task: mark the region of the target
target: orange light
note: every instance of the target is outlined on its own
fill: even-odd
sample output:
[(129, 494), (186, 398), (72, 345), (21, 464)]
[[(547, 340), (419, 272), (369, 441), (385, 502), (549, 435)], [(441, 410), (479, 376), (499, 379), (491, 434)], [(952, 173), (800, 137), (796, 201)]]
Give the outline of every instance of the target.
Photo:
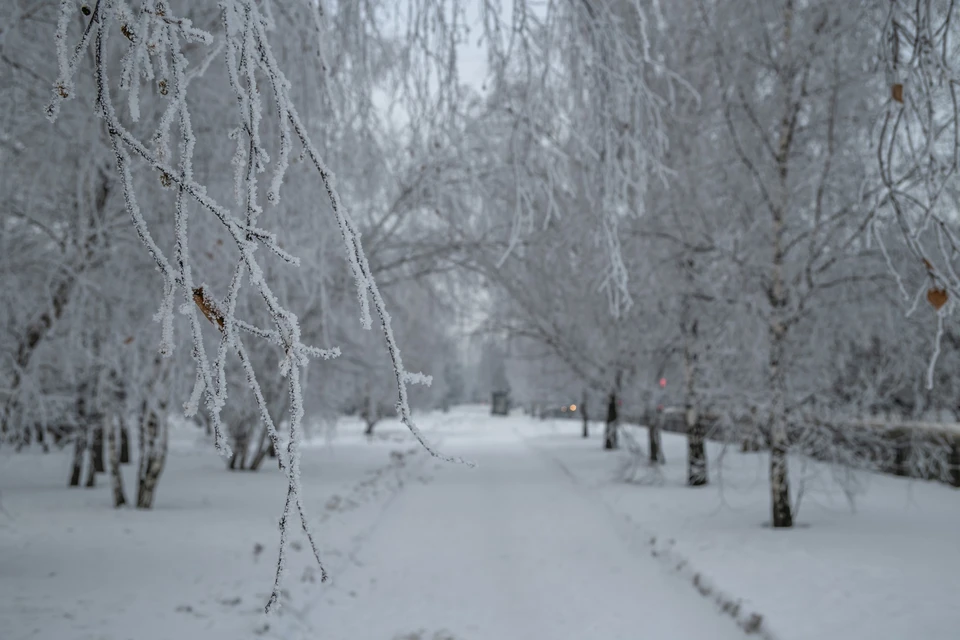
[(577, 406), (574, 404), (570, 406), (570, 410), (571, 412), (575, 412), (577, 410)]

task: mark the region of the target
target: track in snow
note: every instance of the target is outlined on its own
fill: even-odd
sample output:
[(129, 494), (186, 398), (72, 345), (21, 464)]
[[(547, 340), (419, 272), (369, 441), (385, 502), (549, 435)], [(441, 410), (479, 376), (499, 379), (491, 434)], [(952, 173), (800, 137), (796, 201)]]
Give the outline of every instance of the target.
[(436, 464), (431, 482), (409, 484), (397, 498), (357, 555), (362, 564), (343, 573), (312, 611), (310, 624), (331, 639), (518, 640), (720, 640), (745, 637), (740, 629), (679, 577), (670, 573), (624, 533), (604, 507), (557, 466), (530, 447), (510, 428), (511, 421), (469, 412), (443, 429), (444, 450), (478, 461), (479, 469)]

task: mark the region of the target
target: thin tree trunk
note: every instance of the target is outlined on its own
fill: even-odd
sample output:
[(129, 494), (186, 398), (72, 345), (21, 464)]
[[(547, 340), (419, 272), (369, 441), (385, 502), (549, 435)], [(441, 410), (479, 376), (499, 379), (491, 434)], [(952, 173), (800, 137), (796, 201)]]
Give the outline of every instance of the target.
[(261, 425), (261, 429), (256, 452), (248, 468), (251, 471), (257, 471), (268, 454), (272, 449), (272, 444), (268, 439), (268, 434), (266, 425)]
[(365, 407), (361, 415), (365, 421), (366, 427), (364, 435), (368, 436), (372, 436), (375, 425), (379, 420), (378, 410), (371, 391), (371, 386), (368, 382), (366, 388)]
[(108, 416), (104, 426), (107, 430), (107, 439), (108, 457), (111, 479), (114, 507), (119, 508), (126, 504), (126, 500), (124, 492), (120, 463), (120, 455), (117, 444), (118, 432), (120, 429), (119, 420), (115, 425), (112, 417)]
[(616, 390), (609, 393), (607, 411), (604, 436), (604, 450), (614, 450), (618, 448), (618, 413), (617, 409), (618, 397)]
[(89, 423), (87, 419), (87, 385), (84, 381), (78, 385), (75, 402), (76, 422), (74, 437), (74, 453), (69, 486), (74, 487), (79, 486), (83, 469), (83, 463), (88, 444), (88, 433)]
[(240, 451), (235, 442), (234, 442), (232, 446), (233, 451), (228, 462), (228, 470), (232, 471), (237, 470), (238, 464), (238, 458), (240, 454)]
[(665, 462), (665, 458), (662, 449), (662, 440), (661, 436), (662, 428), (662, 420), (665, 418), (663, 412), (659, 412), (655, 421), (650, 425), (648, 425), (648, 436), (649, 462), (653, 465), (658, 465)]
[(166, 420), (166, 401), (161, 395), (166, 391), (165, 386), (170, 364), (168, 359), (156, 358), (154, 378), (147, 396), (142, 403), (139, 438), (139, 448), (140, 456), (138, 472), (137, 509), (150, 509), (154, 501), (156, 486), (164, 468), (168, 447), (168, 438)]
[(16, 444), (15, 451), (18, 453), (22, 451), (25, 447), (29, 447), (32, 442), (33, 432), (31, 428), (24, 428), (16, 438)]
[(118, 427), (120, 443), (119, 456), (119, 464), (128, 464), (131, 462), (129, 438), (129, 433), (126, 418), (122, 416), (118, 418), (119, 422), (119, 427)]
[(138, 474), (137, 508), (144, 509), (151, 509), (155, 496), (155, 489), (163, 470), (167, 451), (167, 442), (166, 427), (164, 423), (165, 418), (146, 401), (143, 406), (141, 428), (140, 460)]
[[(771, 308), (768, 329), (769, 343), (769, 377), (771, 384), (770, 449), (770, 470), (772, 526), (776, 528), (790, 528), (793, 524), (788, 478), (787, 451), (786, 377), (783, 369), (787, 331), (786, 315), (787, 309), (784, 269), (785, 259), (785, 218), (789, 208), (788, 170), (794, 129), (796, 122), (793, 89), (795, 69), (786, 63), (787, 77), (782, 79), (782, 84), (786, 89), (776, 155), (779, 198), (775, 205), (770, 207), (772, 227), (773, 254), (771, 266), (771, 278), (768, 296)], [(784, 52), (789, 53), (791, 46), (794, 17), (794, 0), (787, 0), (782, 12), (784, 23)]]
[(688, 449), (688, 486), (702, 486), (708, 484), (707, 461), (704, 440), (704, 431), (699, 409), (699, 404), (696, 388), (698, 369), (698, 353), (697, 349), (698, 321), (691, 317), (690, 302), (688, 298), (685, 302), (684, 314), (686, 316), (683, 327), (684, 335), (685, 407), (685, 421)]
[(772, 408), (770, 432), (770, 469), (772, 524), (774, 528), (790, 528), (793, 524), (789, 488), (787, 452), (788, 448), (787, 425), (785, 403), (786, 390), (784, 373), (780, 364), (783, 351), (783, 335), (786, 331), (777, 331), (775, 324), (772, 330), (774, 335), (770, 358), (770, 370), (772, 386)]
[(84, 453), (86, 449), (86, 444), (85, 431), (81, 428), (77, 428), (74, 437), (74, 448), (71, 475), (69, 482), (69, 487), (79, 487), (83, 466)]
[(100, 473), (105, 472), (106, 468), (104, 454), (104, 438), (103, 429), (98, 420), (93, 427), (91, 441), (91, 454), (93, 467), (95, 472)]
[(232, 439), (232, 447), (233, 451), (228, 466), (229, 470), (237, 470), (241, 471), (246, 470), (247, 459), (249, 452), (249, 435), (246, 429), (245, 422), (240, 422), (241, 426), (236, 429), (234, 437)]
[(34, 438), (36, 443), (40, 445), (44, 453), (49, 453), (50, 449), (47, 440), (46, 428), (41, 424), (36, 424), (31, 427), (24, 430), (23, 436), (17, 444), (16, 449), (17, 452), (21, 451), (23, 447), (31, 445)]
[(703, 486), (708, 484), (708, 463), (705, 448), (703, 423), (695, 409), (687, 413), (688, 447), (688, 486)]
[[(94, 488), (96, 485), (96, 472), (92, 448), (88, 447), (86, 456), (88, 460), (86, 468), (86, 479), (84, 484), (85, 488)], [(92, 442), (92, 438), (88, 438), (88, 442)]]
[(581, 408), (582, 422), (582, 438), (589, 438), (589, 422), (587, 402), (588, 398), (588, 394), (585, 389), (582, 396)]

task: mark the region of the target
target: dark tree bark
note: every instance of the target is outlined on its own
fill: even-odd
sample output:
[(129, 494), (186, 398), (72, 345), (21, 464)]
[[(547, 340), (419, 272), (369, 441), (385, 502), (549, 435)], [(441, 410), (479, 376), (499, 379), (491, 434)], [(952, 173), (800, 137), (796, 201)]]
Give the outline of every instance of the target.
[(155, 490), (164, 467), (167, 450), (167, 443), (165, 417), (145, 400), (142, 410), (140, 456), (138, 476), (137, 508), (144, 509), (151, 509), (155, 497)]
[(49, 453), (50, 449), (49, 444), (49, 440), (47, 432), (47, 428), (41, 424), (36, 425), (36, 435), (37, 441), (40, 445), (44, 453)]
[(128, 464), (131, 462), (129, 438), (129, 431), (127, 425), (126, 419), (121, 417), (119, 420), (119, 429), (118, 427), (120, 444), (119, 453), (119, 464)]
[(266, 425), (261, 425), (261, 428), (256, 451), (248, 467), (249, 471), (257, 471), (268, 454), (273, 449), (272, 444), (268, 438), (268, 434)]
[(702, 486), (708, 484), (707, 465), (707, 460), (705, 448), (703, 423), (699, 416), (694, 416), (687, 421), (692, 423), (687, 425), (688, 433), (688, 486)]
[(41, 446), (44, 453), (49, 453), (50, 449), (47, 441), (46, 428), (41, 424), (36, 424), (28, 428), (23, 430), (22, 436), (16, 444), (15, 450), (19, 452), (25, 447), (29, 447), (34, 441)]
[(617, 407), (618, 397), (616, 392), (609, 393), (604, 438), (604, 450), (613, 450), (618, 448), (618, 414)]
[(649, 462), (653, 465), (663, 464), (665, 461), (664, 455), (662, 449), (662, 439), (661, 437), (663, 414), (662, 412), (658, 412), (657, 416), (651, 425), (648, 425), (648, 438)]
[(108, 458), (110, 470), (114, 507), (119, 508), (126, 504), (120, 465), (120, 455), (117, 444), (118, 434), (120, 428), (119, 424), (114, 424), (112, 419), (108, 419), (105, 425), (108, 432), (107, 437)]
[(772, 329), (774, 336), (770, 357), (770, 365), (772, 388), (772, 410), (770, 430), (770, 477), (772, 506), (772, 527), (777, 528), (789, 528), (793, 526), (792, 509), (790, 500), (787, 456), (788, 448), (785, 401), (786, 397), (786, 383), (784, 373), (781, 366), (785, 329), (780, 330), (775, 323)]
[[(685, 409), (685, 424), (687, 433), (688, 455), (688, 486), (702, 486), (708, 484), (707, 461), (704, 440), (704, 429), (700, 413), (696, 387), (699, 370), (699, 354), (697, 346), (698, 330), (698, 320), (692, 316), (689, 299), (685, 301), (684, 333)], [(692, 261), (688, 266), (692, 269)]]
[(155, 497), (155, 490), (164, 468), (168, 448), (167, 417), (166, 411), (167, 405), (165, 394), (170, 364), (169, 359), (163, 359), (158, 356), (155, 361), (155, 370), (152, 383), (141, 407), (139, 429), (139, 451), (138, 486), (136, 507), (142, 509), (151, 509)]
[(582, 396), (581, 408), (582, 424), (582, 438), (589, 438), (589, 422), (587, 401), (588, 399), (588, 394), (585, 389)]
[(249, 441), (247, 428), (245, 424), (242, 424), (235, 429), (232, 440), (231, 447), (233, 451), (228, 464), (228, 470), (246, 470), (246, 465), (249, 446)]
[(85, 488), (94, 488), (96, 485), (96, 472), (92, 450), (88, 447), (87, 454), (88, 462), (86, 468), (86, 479), (84, 484)]
[(708, 484), (707, 462), (704, 439), (704, 432), (702, 422), (698, 418), (694, 418), (694, 423), (688, 426), (688, 486), (703, 486)]
[(74, 487), (79, 486), (83, 468), (83, 462), (88, 445), (87, 394), (87, 385), (82, 381), (78, 387), (75, 405), (76, 419), (77, 423), (74, 429), (74, 452), (69, 486)]
[(86, 439), (83, 429), (77, 428), (74, 435), (74, 447), (71, 474), (69, 482), (69, 487), (79, 487), (83, 466), (84, 453), (86, 449)]
[(364, 407), (361, 411), (361, 417), (364, 419), (366, 426), (364, 433), (368, 437), (373, 435), (375, 426), (379, 420), (380, 416), (379, 408), (374, 400), (373, 395), (370, 390), (370, 386), (368, 384), (364, 403)]
[(110, 378), (114, 386), (114, 399), (116, 403), (116, 413), (117, 429), (119, 437), (119, 464), (129, 464), (131, 461), (129, 435), (126, 406), (127, 396), (126, 383), (118, 370), (112, 369), (110, 373)]
[(104, 455), (104, 438), (103, 429), (98, 421), (92, 428), (91, 439), (91, 460), (94, 471), (98, 473), (102, 473), (106, 471)]

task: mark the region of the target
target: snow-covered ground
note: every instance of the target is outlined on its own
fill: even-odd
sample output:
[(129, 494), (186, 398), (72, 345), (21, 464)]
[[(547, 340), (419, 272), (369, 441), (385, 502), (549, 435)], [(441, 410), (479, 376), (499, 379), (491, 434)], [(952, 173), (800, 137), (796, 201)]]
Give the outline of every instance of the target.
[(615, 474), (624, 454), (601, 452), (599, 438), (580, 440), (578, 422), (491, 417), (480, 407), (421, 417), (422, 425), (444, 451), (476, 460), (478, 469), (440, 463), (419, 452), (397, 424), (381, 424), (379, 437), (368, 443), (357, 423), (344, 421), (333, 440), (317, 439), (303, 452), (304, 491), (332, 580), (320, 586), (306, 547), (292, 553), (282, 613), (267, 620), (261, 612), (272, 582), (284, 478), (269, 465), (257, 474), (228, 473), (209, 447), (196, 447), (194, 430), (177, 430), (154, 511), (112, 510), (106, 480), (93, 490), (66, 488), (67, 456), (0, 452), (0, 638), (67, 640), (282, 638), (286, 640), (521, 640), (743, 639), (745, 626), (777, 639), (895, 640), (960, 638), (960, 492), (937, 485), (876, 476), (863, 477), (867, 491), (852, 514), (842, 494), (820, 474), (808, 481), (796, 531), (772, 531), (762, 526), (767, 513), (764, 463), (759, 455), (725, 454), (719, 483), (714, 456), (712, 486), (694, 490), (683, 487), (683, 439), (666, 435), (666, 472), (644, 484), (623, 484)]
[[(908, 640), (957, 640), (960, 636), (960, 491), (944, 485), (865, 473), (842, 478), (858, 488), (852, 507), (829, 467), (792, 459), (793, 493), (803, 487), (796, 528), (785, 532), (764, 526), (769, 520), (768, 456), (761, 454), (741, 454), (734, 448), (710, 443), (710, 486), (694, 489), (686, 487), (686, 439), (673, 433), (662, 436), (667, 463), (660, 474), (645, 469), (630, 474), (637, 482), (628, 485), (620, 480), (629, 455), (601, 451), (597, 439), (579, 441), (579, 422), (558, 420), (543, 422), (523, 421), (518, 428), (532, 446), (564, 468), (586, 490), (594, 492), (611, 511), (646, 535), (650, 551), (713, 600), (727, 603), (744, 623), (754, 614), (762, 616), (761, 630), (780, 640)], [(646, 430), (628, 426), (642, 445), (646, 443)], [(599, 435), (603, 425), (591, 427)]]
[[(278, 520), (286, 492), (285, 478), (268, 459), (258, 473), (228, 472), (210, 445), (197, 444), (197, 428), (173, 429), (170, 453), (153, 511), (113, 510), (107, 478), (100, 476), (97, 489), (66, 488), (69, 461), (67, 453), (0, 453), (0, 640), (165, 640), (326, 637), (297, 633), (304, 628), (297, 612), (312, 605), (304, 596), (320, 577), (299, 529), (291, 538), (283, 614), (269, 618), (261, 614), (273, 581), (278, 539)], [(380, 436), (368, 442), (359, 423), (342, 421), (332, 442), (321, 437), (306, 447), (302, 468), (305, 504), (316, 528), (328, 570), (335, 576), (347, 566), (366, 533), (375, 530), (380, 513), (406, 482), (419, 482), (423, 457), (398, 426), (385, 425)], [(126, 492), (130, 499), (135, 469), (127, 468)], [(441, 421), (424, 421), (428, 429)]]

